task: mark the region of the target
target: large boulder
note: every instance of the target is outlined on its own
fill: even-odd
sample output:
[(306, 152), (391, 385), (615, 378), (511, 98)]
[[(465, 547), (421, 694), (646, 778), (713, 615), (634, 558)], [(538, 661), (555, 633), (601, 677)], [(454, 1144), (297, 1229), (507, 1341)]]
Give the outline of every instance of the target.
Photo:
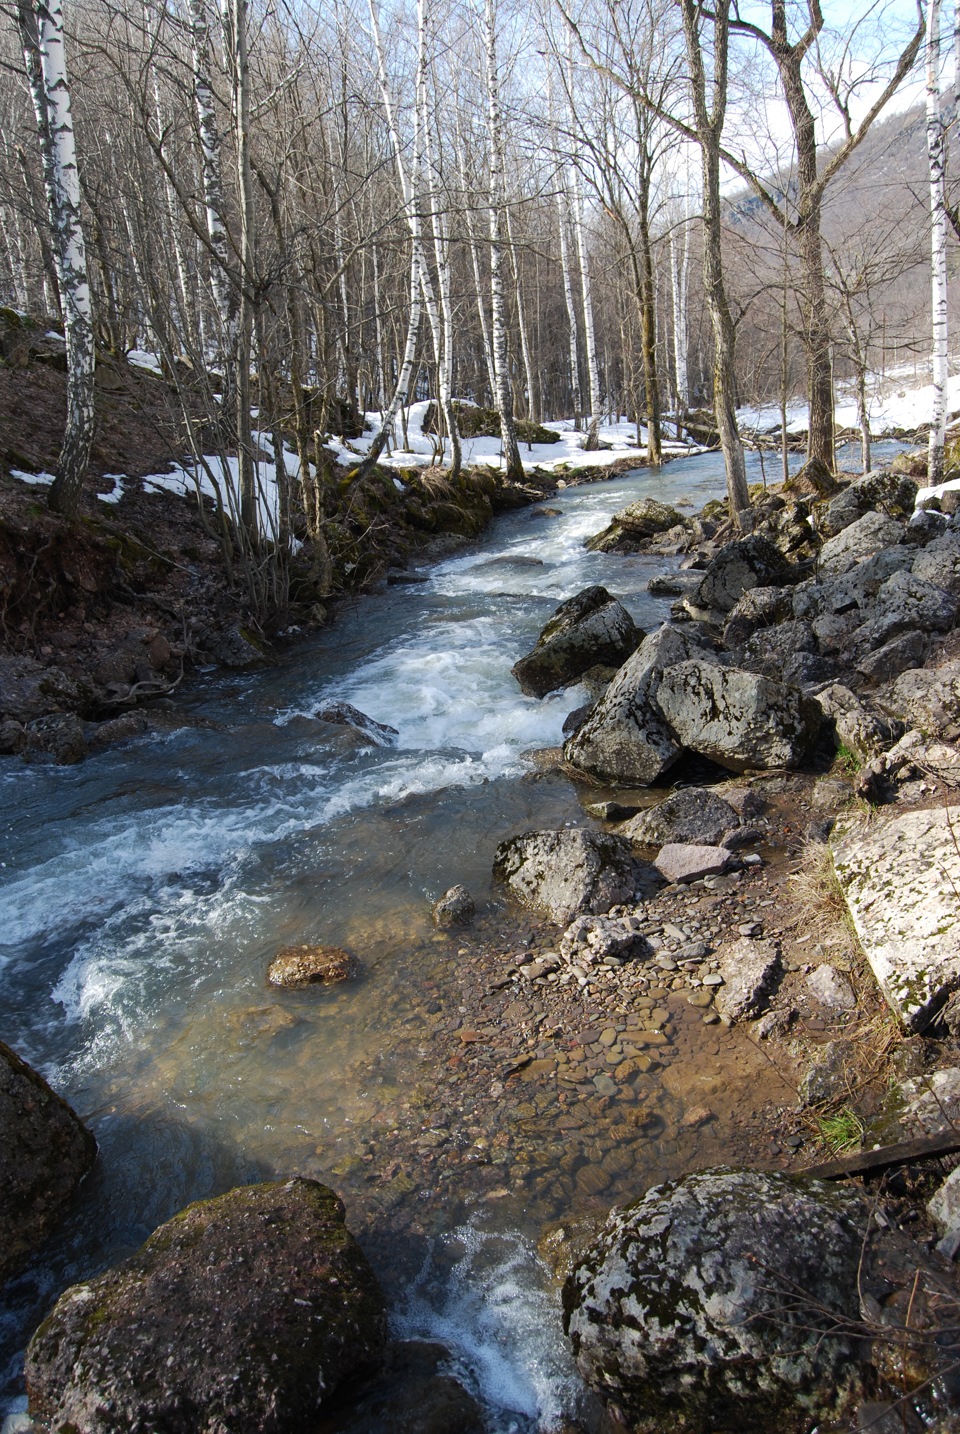
[(821, 529), (829, 537), (833, 537), (872, 510), (897, 519), (909, 519), (914, 510), (918, 487), (914, 480), (905, 475), (888, 470), (875, 470), (854, 481), (841, 493), (830, 502), (821, 520)]
[(607, 527), (600, 533), (586, 540), (584, 545), (589, 551), (608, 552), (634, 552), (642, 549), (650, 538), (679, 526), (685, 525), (686, 521), (677, 510), (653, 498), (641, 498), (616, 514)]
[(656, 1186), (637, 1202), (612, 1212), (603, 1231), (578, 1264), (563, 1288), (564, 1320), (581, 1374), (635, 1434), (657, 1434), (680, 1428), (687, 1434), (770, 1434), (803, 1434), (816, 1423), (840, 1412), (856, 1382), (859, 1349), (851, 1328), (860, 1318), (857, 1275), (869, 1213), (856, 1193), (820, 1182), (779, 1174), (717, 1169)]
[(864, 953), (889, 1004), (906, 1027), (921, 1032), (952, 993), (960, 988), (960, 814), (960, 806), (909, 812), (891, 819), (842, 818), (830, 838), (834, 868)]
[(504, 841), (496, 848), (493, 872), (494, 878), (504, 883), (522, 904), (541, 911), (558, 924), (566, 924), (579, 915), (603, 915), (613, 906), (632, 899), (636, 889), (637, 870), (629, 845), (616, 835), (578, 829), (555, 831), (531, 831)]
[(665, 669), (696, 654), (704, 664), (717, 661), (686, 632), (666, 624), (647, 638), (619, 671), (588, 718), (564, 747), (564, 757), (571, 765), (603, 781), (632, 785), (649, 785), (663, 775), (681, 755), (681, 746), (667, 725), (654, 699)]
[(685, 604), (694, 616), (709, 618), (717, 614), (730, 614), (744, 593), (756, 587), (783, 586), (795, 577), (795, 571), (776, 546), (762, 535), (755, 534), (722, 547), (708, 565), (698, 588), (690, 599), (685, 599)]
[(914, 575), (950, 593), (955, 597), (960, 597), (960, 533), (951, 530), (934, 539), (913, 558), (912, 569)]
[(190, 1206), (156, 1231), (137, 1253), (95, 1279), (67, 1290), (34, 1336), (27, 1353), (26, 1378), (32, 1415), (50, 1427), (94, 1434), (116, 1431), (190, 1431), (194, 1434), (258, 1434), (262, 1431), (297, 1431), (312, 1427), (326, 1401), (343, 1382), (377, 1369), (386, 1337), (385, 1302), (366, 1259), (344, 1224), (344, 1208), (335, 1193), (313, 1180), (299, 1179), (245, 1187)]
[(592, 667), (599, 665), (619, 668), (636, 648), (644, 634), (638, 630), (626, 609), (600, 585), (586, 589), (560, 605), (543, 629), (533, 650), (514, 665), (512, 673), (525, 694), (541, 698), (551, 691), (575, 682)]
[(912, 669), (904, 672), (882, 694), (880, 699), (885, 709), (929, 737), (953, 736), (960, 725), (960, 661), (952, 660), (936, 668)]
[(821, 575), (830, 577), (842, 575), (864, 560), (872, 557), (879, 551), (902, 543), (906, 535), (906, 524), (880, 513), (871, 511), (866, 513), (827, 541), (820, 552), (819, 569)]
[(708, 788), (686, 787), (677, 790), (653, 807), (644, 810), (620, 827), (619, 833), (636, 846), (662, 846), (667, 843), (693, 843), (703, 845), (717, 845), (726, 833), (740, 825), (739, 816), (729, 804)]
[(871, 618), (851, 635), (851, 650), (855, 657), (864, 657), (880, 648), (899, 635), (919, 630), (923, 632), (947, 632), (954, 626), (957, 616), (957, 599), (944, 590), (909, 572), (899, 571), (887, 579), (880, 587)]
[(96, 1142), (68, 1104), (54, 1092), (43, 1077), (0, 1041), (0, 1249), (0, 1284), (23, 1267), (64, 1213), (96, 1159)]
[(656, 704), (680, 745), (697, 752), (736, 772), (798, 766), (816, 738), (822, 716), (818, 704), (795, 689), (764, 676), (695, 659), (672, 665), (662, 676), (656, 690)]
[(844, 685), (837, 683), (819, 692), (817, 698), (826, 719), (833, 725), (837, 740), (858, 762), (864, 763), (891, 747), (903, 734), (903, 724), (868, 710), (860, 698)]

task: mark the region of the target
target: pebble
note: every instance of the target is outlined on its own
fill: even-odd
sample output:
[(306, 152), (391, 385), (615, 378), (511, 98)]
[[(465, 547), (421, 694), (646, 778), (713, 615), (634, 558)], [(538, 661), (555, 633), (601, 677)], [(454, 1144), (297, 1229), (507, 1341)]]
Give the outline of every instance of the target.
[(713, 997), (712, 992), (705, 990), (695, 992), (688, 997), (688, 1004), (696, 1008), (700, 1008), (709, 1007), (713, 1001)]
[(716, 972), (710, 972), (703, 979), (703, 985), (710, 987), (718, 987), (725, 984), (723, 976)]

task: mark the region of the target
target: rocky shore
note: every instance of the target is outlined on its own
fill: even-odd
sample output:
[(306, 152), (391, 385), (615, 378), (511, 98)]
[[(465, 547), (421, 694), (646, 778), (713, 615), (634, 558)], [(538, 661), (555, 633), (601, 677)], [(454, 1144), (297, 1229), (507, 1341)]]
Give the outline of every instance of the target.
[[(514, 675), (532, 696), (582, 684), (590, 699), (571, 713), (564, 748), (537, 753), (533, 775), (563, 773), (579, 792), (583, 820), (563, 829), (504, 833), (492, 870), (500, 906), (477, 914), (473, 894), (456, 887), (436, 904), (434, 949), (443, 983), (424, 974), (416, 1025), (433, 1074), (417, 1111), (386, 1110), (377, 1145), (338, 1164), (335, 1147), (298, 1179), (190, 1208), (123, 1266), (64, 1294), (27, 1356), (31, 1409), (41, 1428), (274, 1428), (482, 1430), (483, 1415), (434, 1347), (388, 1346), (366, 1265), (331, 1275), (323, 1254), (330, 1231), (351, 1250), (334, 1197), (309, 1177), (333, 1178), (395, 1231), (410, 1191), (454, 1190), (492, 1205), (521, 1200), (563, 1289), (564, 1323), (582, 1376), (601, 1401), (583, 1429), (796, 1430), (960, 1428), (958, 1353), (960, 1202), (951, 1172), (960, 1152), (960, 684), (960, 519), (939, 503), (914, 512), (917, 486), (907, 473), (885, 470), (844, 486), (808, 469), (783, 492), (756, 494), (745, 537), (712, 505), (692, 519), (652, 501), (633, 504), (598, 538), (609, 550), (677, 556), (680, 570), (657, 586), (677, 599), (670, 623), (644, 635), (609, 591), (592, 587), (560, 607)], [(350, 953), (294, 947), (286, 954), (295, 986), (353, 978)], [(236, 1199), (277, 1233), (277, 1264), (256, 1263), (262, 1242), (232, 1210)], [(211, 1365), (210, 1302), (228, 1312), (237, 1349)], [(244, 1329), (305, 1323), (258, 1350), (248, 1368)], [(186, 1273), (194, 1240), (211, 1241), (211, 1280)], [(131, 1399), (123, 1364), (160, 1371)], [(172, 1333), (164, 1323), (172, 1289), (191, 1316)], [(309, 1342), (319, 1387), (299, 1378)], [(654, 1141), (662, 1176), (643, 1179)], [(333, 1345), (354, 1363), (330, 1363)]]

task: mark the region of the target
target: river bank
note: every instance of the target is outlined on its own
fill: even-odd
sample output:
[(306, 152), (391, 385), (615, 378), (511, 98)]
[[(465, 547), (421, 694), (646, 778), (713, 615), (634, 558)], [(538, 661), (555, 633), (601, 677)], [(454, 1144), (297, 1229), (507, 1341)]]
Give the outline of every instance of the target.
[[(819, 777), (774, 775), (751, 782), (765, 804), (741, 870), (661, 893), (641, 913), (660, 945), (654, 966), (611, 968), (582, 985), (535, 960), (556, 946), (557, 930), (506, 905), (489, 884), (494, 846), (510, 831), (577, 824), (602, 791), (574, 788), (552, 760), (532, 767), (523, 752), (557, 745), (576, 691), (537, 703), (518, 694), (508, 669), (561, 599), (603, 578), (648, 629), (669, 615), (669, 600), (649, 597), (647, 583), (675, 566), (668, 558), (587, 554), (581, 546), (650, 476), (561, 496), (557, 512), (502, 518), (491, 548), (450, 558), (417, 583), (365, 599), (276, 672), (241, 675), (179, 699), (210, 724), (101, 755), (78, 769), (19, 769), (18, 800), (36, 814), (8, 825), (4, 891), (14, 917), (2, 975), (11, 1031), (91, 1121), (101, 1144), (101, 1169), (50, 1259), (14, 1286), (7, 1328), (14, 1390), (18, 1341), (62, 1285), (110, 1262), (190, 1198), (293, 1169), (335, 1185), (392, 1298), (398, 1328), (443, 1339), (460, 1357), (496, 1428), (550, 1428), (577, 1415), (581, 1397), (559, 1328), (556, 1299), (531, 1249), (542, 1234), (568, 1264), (575, 1228), (666, 1175), (732, 1157), (796, 1169), (816, 1158), (819, 1113), (796, 1106), (804, 1049), (843, 1033), (862, 1051), (884, 1028), (882, 1006), (866, 980), (853, 1013), (825, 1012), (804, 984), (822, 955), (859, 978), (840, 923), (810, 930), (810, 896), (790, 890)], [(784, 946), (783, 1014), (798, 1052), (754, 1038), (709, 1016), (711, 948), (741, 925)], [(323, 992), (267, 993), (263, 973), (277, 946), (312, 938), (345, 945), (364, 961), (361, 982)], [(329, 698), (347, 700), (401, 732), (395, 748), (351, 751), (316, 725), (311, 714)], [(476, 928), (444, 934), (430, 924), (430, 902), (455, 881), (466, 881), (482, 907)], [(716, 493), (717, 474), (674, 465), (690, 512)], [(55, 889), (77, 904), (68, 917)]]

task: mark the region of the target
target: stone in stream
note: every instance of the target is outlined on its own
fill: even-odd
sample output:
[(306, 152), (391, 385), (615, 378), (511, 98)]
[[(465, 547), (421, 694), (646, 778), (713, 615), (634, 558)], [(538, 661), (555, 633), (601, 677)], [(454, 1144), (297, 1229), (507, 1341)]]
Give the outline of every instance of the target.
[(635, 625), (627, 610), (600, 585), (585, 589), (560, 605), (543, 629), (533, 650), (514, 665), (511, 671), (525, 694), (541, 698), (555, 689), (571, 685), (592, 667), (599, 665), (617, 668), (628, 658), (644, 635)]
[(778, 767), (795, 767), (801, 762), (818, 735), (822, 714), (816, 700), (805, 697), (801, 691), (766, 677), (735, 668), (721, 667), (700, 657), (674, 664), (662, 673), (654, 701), (678, 743), (736, 772)]
[(637, 846), (660, 846), (669, 842), (683, 842), (710, 845), (719, 844), (726, 833), (740, 825), (740, 818), (729, 804), (708, 788), (688, 787), (678, 789), (656, 805), (641, 812), (619, 829), (619, 834)]
[(345, 701), (337, 701), (327, 705), (315, 713), (316, 719), (333, 725), (347, 727), (353, 730), (366, 744), (378, 747), (394, 746), (396, 737), (400, 734), (396, 728), (374, 720), (358, 709)]
[(834, 868), (864, 953), (887, 1000), (905, 1026), (921, 1032), (960, 983), (960, 806), (909, 812), (899, 816), (841, 819), (834, 830), (831, 845)]
[(718, 660), (699, 646), (689, 633), (667, 624), (646, 638), (634, 654), (623, 665), (583, 725), (564, 747), (564, 757), (571, 765), (603, 781), (628, 785), (651, 785), (678, 760), (682, 749), (655, 701), (664, 670), (697, 654), (705, 665)]
[(266, 976), (271, 985), (294, 989), (314, 985), (330, 985), (351, 979), (358, 975), (360, 968), (356, 958), (340, 948), (321, 945), (301, 944), (282, 949), (271, 962)]
[(829, 1184), (780, 1174), (721, 1169), (694, 1174), (656, 1187), (630, 1206), (614, 1209), (596, 1241), (581, 1258), (563, 1289), (564, 1321), (581, 1374), (633, 1434), (658, 1434), (674, 1428), (693, 1434), (725, 1430), (745, 1434), (803, 1434), (816, 1423), (841, 1414), (858, 1390), (866, 1351), (849, 1330), (859, 1319), (858, 1271), (869, 1212), (857, 1194)]
[(0, 1285), (22, 1268), (56, 1225), (94, 1163), (97, 1149), (94, 1139), (70, 1107), (40, 1075), (0, 1041), (0, 1246)]
[(638, 877), (637, 866), (627, 843), (613, 834), (578, 829), (574, 830), (528, 832), (502, 842), (495, 851), (493, 878), (504, 883), (522, 904), (540, 910), (556, 923), (567, 923), (580, 914), (605, 914), (612, 906), (633, 899)]
[(585, 541), (584, 545), (589, 551), (630, 553), (643, 549), (650, 538), (675, 528), (689, 526), (688, 522), (675, 508), (649, 497), (639, 499), (616, 514), (605, 529)]
[(51, 1427), (100, 1434), (115, 1430), (189, 1430), (193, 1434), (257, 1434), (263, 1430), (294, 1431), (312, 1428), (329, 1397), (345, 1382), (373, 1372), (381, 1363), (386, 1337), (384, 1300), (367, 1260), (344, 1224), (344, 1207), (335, 1193), (311, 1179), (244, 1186), (214, 1199), (193, 1204), (155, 1231), (138, 1252), (98, 1277), (67, 1289), (35, 1334), (27, 1352), (26, 1378), (31, 1414)]
[(476, 909), (472, 896), (465, 886), (458, 884), (450, 888), (437, 900), (432, 909), (434, 923), (439, 927), (452, 927), (465, 925), (474, 917)]

